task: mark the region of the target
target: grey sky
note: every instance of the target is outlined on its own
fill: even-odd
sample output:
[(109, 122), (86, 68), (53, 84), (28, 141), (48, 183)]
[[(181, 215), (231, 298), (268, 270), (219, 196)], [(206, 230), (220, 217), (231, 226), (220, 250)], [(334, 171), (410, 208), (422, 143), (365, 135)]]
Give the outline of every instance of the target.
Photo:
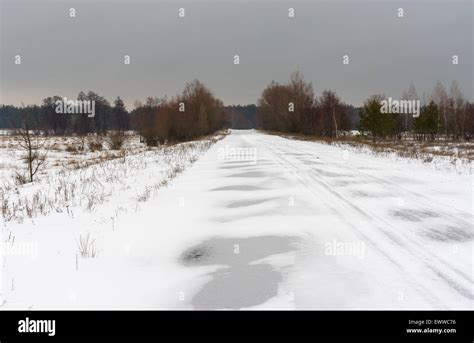
[[(473, 1), (467, 1), (267, 1), (263, 0), (241, 1), (132, 1), (48, 1), (1, 0), (1, 104), (39, 103), (46, 96), (58, 95), (75, 98), (80, 90), (93, 90), (111, 100), (120, 95), (130, 109), (134, 100), (152, 96), (174, 95), (181, 92), (186, 82), (198, 78), (227, 104), (255, 103), (264, 87), (272, 80), (285, 82), (293, 70), (300, 70), (306, 79), (312, 82), (317, 95), (325, 88), (335, 90), (345, 102), (357, 105), (374, 92), (397, 98), (413, 81), (419, 94), (430, 91), (438, 79), (448, 88), (452, 80), (457, 80), (465, 96), (472, 100), (473, 58)], [(178, 7), (185, 7), (186, 18), (178, 18)], [(350, 58), (350, 65), (342, 65), (342, 57), (346, 53)], [(288, 18), (288, 7), (295, 7), (295, 18)], [(397, 18), (398, 7), (404, 7), (405, 18)], [(126, 54), (131, 55), (131, 65), (125, 65), (122, 60)], [(69, 7), (76, 8), (76, 18), (69, 18)], [(21, 54), (22, 65), (14, 65), (14, 57)], [(234, 54), (240, 55), (240, 65), (233, 65)], [(459, 55), (459, 65), (452, 65), (453, 54)]]

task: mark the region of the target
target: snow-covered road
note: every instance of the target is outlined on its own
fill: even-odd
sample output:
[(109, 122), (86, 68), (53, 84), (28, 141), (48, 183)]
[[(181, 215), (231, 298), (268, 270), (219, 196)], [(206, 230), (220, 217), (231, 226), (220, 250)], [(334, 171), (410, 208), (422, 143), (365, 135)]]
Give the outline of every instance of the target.
[(182, 194), (182, 212), (193, 231), (202, 231), (201, 244), (190, 248), (183, 255), (188, 268), (221, 265), (216, 272), (202, 271), (208, 278), (197, 286), (190, 303), (199, 308), (239, 308), (259, 305), (265, 308), (471, 308), (473, 303), (472, 258), (472, 177), (435, 170), (413, 163), (351, 153), (340, 148), (317, 143), (297, 141), (250, 131), (234, 131), (231, 135), (212, 148), (174, 188), (174, 195)]
[[(217, 235), (241, 236), (243, 231), (250, 235), (266, 234), (270, 245), (274, 245), (268, 235), (288, 235), (297, 248), (288, 253), (292, 258), (279, 266), (284, 277), (279, 286), (280, 300), (274, 306), (286, 307), (285, 298), (296, 308), (471, 308), (473, 299), (472, 262), (472, 217), (470, 213), (472, 198), (470, 179), (425, 169), (398, 161), (355, 155), (341, 149), (316, 143), (296, 141), (247, 131), (235, 132), (214, 149), (228, 155), (218, 163), (202, 161), (201, 167), (213, 176), (199, 185), (199, 192), (207, 206), (201, 213), (207, 216)], [(231, 282), (225, 282), (204, 288), (207, 299), (200, 297), (198, 306), (219, 307), (220, 298), (224, 307), (238, 307), (240, 297), (256, 292), (266, 275), (250, 284), (244, 277), (247, 273), (229, 268)], [(236, 241), (240, 251), (236, 258), (251, 262), (245, 256), (256, 251), (248, 251)], [(265, 238), (251, 246), (252, 250), (266, 250)], [(245, 158), (244, 149), (256, 149), (256, 159)], [(213, 256), (213, 263), (219, 263), (219, 256)], [(284, 251), (286, 242), (282, 240), (280, 248)], [(262, 287), (262, 292), (268, 292), (267, 287)], [(244, 279), (240, 285), (239, 276)]]
[[(435, 168), (417, 161), (373, 156), (319, 143), (291, 140), (250, 130), (235, 131), (214, 145), (191, 167), (137, 211), (117, 218), (113, 230), (99, 237), (101, 256), (82, 262), (78, 272), (71, 260), (55, 268), (64, 278), (53, 276), (51, 281), (38, 282), (39, 291), (28, 294), (26, 287), (21, 295), (10, 292), (10, 307), (61, 308), (142, 308), (159, 309), (192, 308), (353, 309), (446, 309), (473, 308), (473, 251), (472, 176)], [(41, 261), (34, 270), (41, 270)], [(40, 235), (40, 227), (33, 233)]]

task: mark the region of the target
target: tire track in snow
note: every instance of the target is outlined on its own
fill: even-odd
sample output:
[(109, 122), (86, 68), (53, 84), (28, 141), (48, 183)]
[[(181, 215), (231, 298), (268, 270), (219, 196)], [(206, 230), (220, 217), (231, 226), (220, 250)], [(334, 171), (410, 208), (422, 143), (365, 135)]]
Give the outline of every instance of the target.
[[(348, 169), (351, 171), (352, 175), (361, 174), (367, 177), (391, 186), (392, 188), (393, 194), (397, 194), (398, 190), (402, 189), (404, 192), (423, 198), (424, 205), (420, 206), (419, 201), (415, 205), (426, 211), (433, 211), (433, 205), (440, 206), (451, 207), (432, 202), (430, 206), (426, 205), (430, 200), (423, 196), (415, 192), (410, 191), (390, 181), (366, 173), (358, 169), (345, 164), (337, 163), (331, 160), (328, 163), (336, 164), (344, 169)], [(451, 270), (471, 284), (473, 278), (428, 250), (415, 239), (413, 239), (408, 236), (404, 236), (399, 239), (405, 239), (414, 245), (424, 253), (426, 259), (433, 259), (442, 264), (447, 268)], [(321, 179), (318, 174), (313, 172), (312, 174), (324, 187), (363, 215), (376, 218), (385, 225), (389, 226), (395, 230), (392, 232), (396, 232), (396, 227), (392, 224), (370, 210), (363, 210), (359, 207), (355, 206), (355, 204), (349, 201), (332, 187)], [(443, 210), (437, 208), (435, 212), (441, 216), (439, 217), (448, 218), (453, 221), (460, 222), (466, 227), (472, 226), (469, 222)], [(470, 216), (472, 223), (473, 217), (463, 211), (457, 211), (462, 215)], [(465, 287), (459, 287), (470, 294), (469, 299), (473, 299), (472, 293), (468, 292)], [(448, 276), (446, 282), (451, 283), (453, 282)], [(303, 151), (308, 155), (312, 153), (307, 151)], [(287, 144), (285, 145), (291, 149), (291, 145)], [(319, 158), (323, 161), (328, 159), (323, 158)], [(294, 168), (298, 167), (293, 163)]]
[[(436, 259), (447, 267), (456, 272), (462, 277), (470, 282), (469, 278), (463, 273), (437, 256), (435, 256), (424, 250), (420, 244), (408, 238), (396, 236), (396, 230), (390, 232), (383, 228), (384, 225), (393, 228), (395, 227), (376, 214), (365, 211), (347, 199), (336, 191), (319, 177), (310, 172), (305, 174), (312, 180), (317, 182), (321, 186), (332, 196), (342, 201), (354, 211), (365, 218), (369, 223), (375, 220), (380, 223), (375, 227), (381, 231), (388, 239), (401, 247), (415, 258), (420, 259), (423, 264), (442, 280), (451, 288), (455, 290), (462, 296), (472, 300), (473, 298), (472, 294), (467, 287), (459, 284), (459, 280), (454, 280), (444, 272), (434, 266), (430, 258), (431, 257)], [(300, 168), (293, 162), (282, 156), (282, 153), (288, 154), (290, 152), (275, 149), (273, 146), (261, 139), (258, 140), (265, 145), (267, 149), (271, 150), (275, 158), (284, 162), (279, 164), (291, 171), (308, 188), (315, 182), (309, 182), (302, 177)], [(348, 223), (355, 229), (394, 264), (405, 272), (407, 271), (397, 262), (382, 251), (374, 241), (370, 239), (352, 224)], [(436, 303), (439, 307), (440, 300), (431, 292), (431, 301), (436, 299)], [(338, 214), (342, 218), (346, 217), (340, 211), (331, 206)], [(418, 285), (424, 292), (428, 291), (425, 286)], [(320, 196), (321, 192), (311, 192), (317, 196)], [(291, 150), (295, 148), (287, 145)], [(413, 248), (410, 244), (416, 246), (416, 249)], [(292, 170), (286, 166), (291, 166)], [(426, 293), (419, 293), (423, 295)]]

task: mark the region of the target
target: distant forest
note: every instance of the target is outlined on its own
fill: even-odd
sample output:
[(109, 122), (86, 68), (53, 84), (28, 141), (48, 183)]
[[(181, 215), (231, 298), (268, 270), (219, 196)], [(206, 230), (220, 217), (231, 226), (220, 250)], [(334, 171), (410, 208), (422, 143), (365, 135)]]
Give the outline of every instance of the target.
[(259, 129), (278, 132), (297, 133), (321, 137), (336, 137), (347, 134), (354, 129), (374, 139), (402, 139), (408, 137), (419, 140), (449, 139), (454, 140), (470, 140), (474, 135), (474, 104), (465, 99), (456, 81), (452, 82), (448, 91), (439, 81), (434, 87), (432, 92), (421, 101), (413, 84), (401, 97), (401, 101), (416, 101), (419, 105), (419, 114), (384, 112), (382, 104), (386, 99), (385, 95), (375, 94), (367, 98), (361, 108), (344, 103), (334, 91), (324, 90), (319, 97), (314, 92), (311, 83), (305, 81), (300, 73), (294, 72), (287, 83), (272, 82), (263, 91), (257, 104), (225, 106), (206, 86), (197, 80), (187, 83), (182, 93), (170, 98), (147, 97), (144, 102), (135, 101), (133, 110), (129, 111), (119, 96), (112, 103), (95, 92), (79, 93), (77, 100), (95, 101), (95, 115), (90, 117), (84, 114), (69, 114), (57, 113), (56, 101), (64, 99), (59, 96), (46, 97), (40, 106), (36, 105), (21, 108), (4, 104), (0, 108), (0, 128), (13, 129), (23, 128), (27, 116), (29, 128), (45, 135), (85, 135), (92, 134), (105, 135), (109, 131), (135, 130), (149, 146), (168, 141), (182, 141), (209, 134), (223, 128), (244, 129)]
[(396, 104), (403, 103), (405, 108), (410, 104), (413, 108), (401, 111), (399, 107), (383, 105), (387, 102), (387, 96), (380, 94), (374, 94), (367, 98), (361, 108), (356, 108), (343, 102), (335, 92), (330, 90), (324, 90), (319, 97), (314, 92), (312, 84), (305, 81), (299, 72), (294, 72), (287, 83), (271, 82), (263, 91), (257, 103), (256, 122), (257, 128), (279, 132), (298, 133), (321, 137), (338, 137), (356, 128), (365, 135), (371, 137), (374, 142), (378, 139), (402, 139), (406, 138), (420, 140), (448, 139), (453, 140), (470, 140), (474, 135), (474, 104), (466, 100), (457, 82), (453, 81), (448, 91), (440, 81), (436, 83), (431, 94), (425, 95), (420, 99), (413, 84), (402, 95)]
[[(146, 99), (144, 103), (136, 102), (137, 107), (130, 112), (125, 106), (121, 98), (117, 97), (112, 104), (101, 96), (91, 91), (87, 93), (81, 92), (77, 99), (92, 99), (96, 101), (96, 112), (94, 118), (88, 118), (84, 115), (72, 114), (63, 114), (55, 112), (54, 101), (62, 99), (60, 96), (56, 96), (45, 98), (41, 106), (35, 105), (27, 106), (23, 108), (11, 105), (0, 105), (0, 129), (17, 129), (22, 127), (22, 120), (24, 112), (28, 112), (32, 121), (36, 123), (35, 126), (48, 133), (54, 135), (60, 135), (86, 133), (103, 133), (109, 130), (132, 130), (137, 128), (136, 120), (140, 112), (144, 112), (144, 108), (157, 106), (157, 98), (150, 97)], [(256, 128), (256, 121), (255, 117), (257, 106), (253, 104), (249, 105), (238, 105), (224, 106), (223, 109), (225, 113), (225, 127), (236, 129), (249, 129)]]
[[(101, 96), (91, 91), (87, 93), (81, 92), (77, 99), (96, 99), (96, 113), (94, 118), (88, 118), (81, 115), (73, 114), (59, 114), (54, 111), (54, 102), (63, 98), (59, 96), (44, 98), (42, 106), (34, 105), (23, 108), (11, 105), (0, 105), (0, 129), (17, 129), (22, 127), (23, 112), (28, 112), (35, 123), (37, 127), (50, 134), (56, 135), (60, 135), (84, 133), (103, 133), (108, 130), (132, 130), (136, 128), (134, 115), (137, 115), (145, 106), (153, 107), (156, 102), (156, 98), (151, 97), (147, 98), (144, 106), (141, 102), (136, 102), (137, 108), (131, 111), (126, 109), (121, 98), (117, 97), (112, 104)], [(257, 122), (256, 117), (257, 107), (254, 103), (247, 105), (232, 105), (223, 107), (225, 114), (225, 126), (234, 129), (253, 129), (257, 127)], [(355, 130), (358, 126), (359, 119), (358, 114), (358, 108), (352, 107), (350, 115), (350, 128)]]

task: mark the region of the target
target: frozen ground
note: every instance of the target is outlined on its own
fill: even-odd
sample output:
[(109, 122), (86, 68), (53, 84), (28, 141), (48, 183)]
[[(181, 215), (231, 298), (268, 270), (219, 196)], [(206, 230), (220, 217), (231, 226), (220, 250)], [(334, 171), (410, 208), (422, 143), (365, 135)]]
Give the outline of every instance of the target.
[[(169, 176), (161, 154), (140, 158), (147, 163), (126, 173), (105, 180), (113, 191), (91, 211), (80, 210), (79, 202), (71, 203), (69, 211), (5, 222), (3, 226), (2, 308), (118, 308), (151, 309), (213, 308), (316, 309), (415, 309), (444, 309), (473, 308), (473, 235), (472, 175), (454, 170), (440, 170), (419, 162), (373, 156), (329, 145), (295, 140), (248, 131), (235, 131), (208, 149), (196, 149), (176, 159), (185, 161), (186, 170), (166, 187), (160, 187), (144, 201), (137, 201), (136, 189), (147, 189)], [(93, 258), (80, 257), (77, 244), (88, 234), (98, 255)], [(118, 191), (110, 185), (121, 185)]]

